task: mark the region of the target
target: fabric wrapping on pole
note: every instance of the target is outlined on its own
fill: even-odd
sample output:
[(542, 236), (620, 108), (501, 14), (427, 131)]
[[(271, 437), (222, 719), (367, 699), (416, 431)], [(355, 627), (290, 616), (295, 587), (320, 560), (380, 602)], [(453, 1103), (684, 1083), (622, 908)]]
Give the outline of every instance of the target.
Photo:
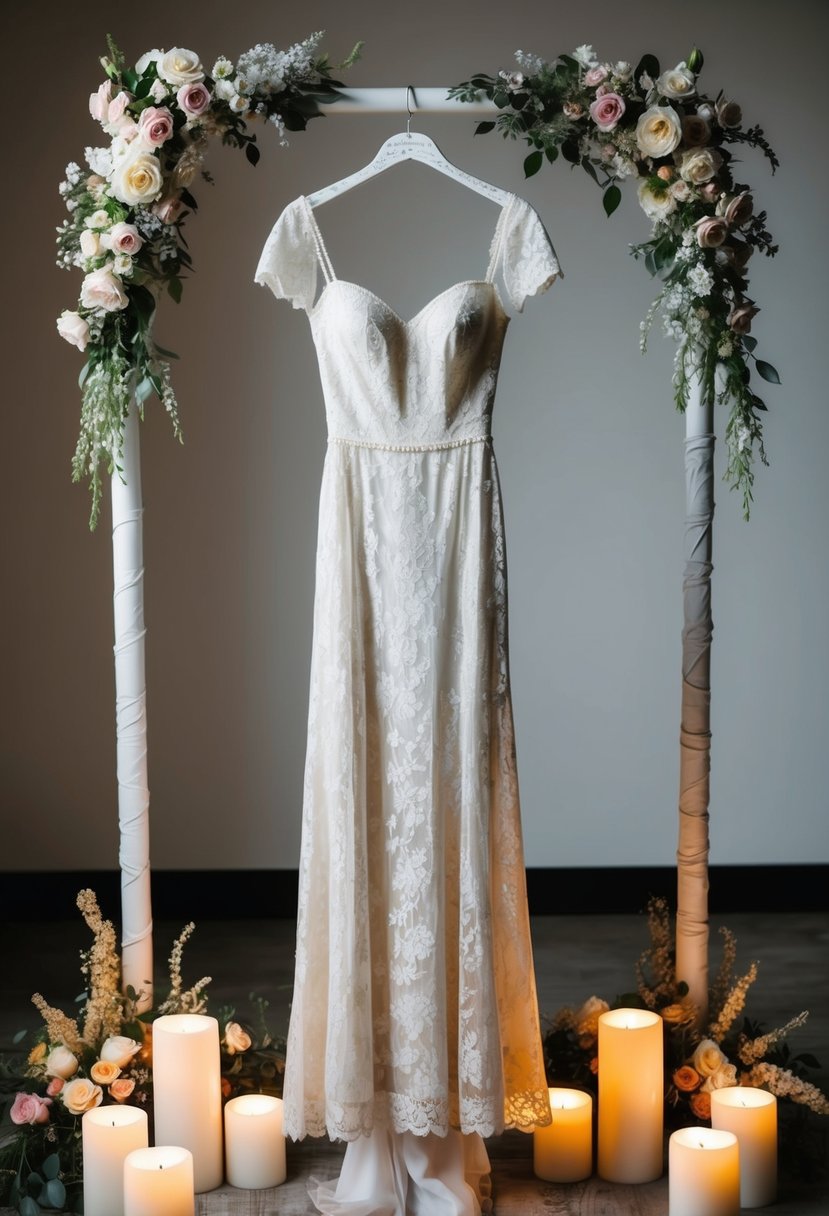
[(122, 984), (141, 992), (140, 1011), (152, 1007), (152, 929), (149, 850), (149, 793), (147, 781), (147, 744), (143, 586), (143, 512), (140, 472), (140, 446), (137, 409), (133, 402), (125, 427), (122, 475), (116, 471), (112, 477), (113, 546), (117, 769), (120, 846), (122, 933)]
[(682, 664), (682, 700), (680, 742), (679, 817), (676, 964), (677, 979), (688, 984), (690, 997), (698, 1011), (698, 1024), (706, 1023), (708, 1007), (708, 896), (710, 725), (710, 660), (712, 629), (711, 601), (714, 434), (689, 435), (685, 442), (686, 496), (685, 559), (683, 586), (684, 614)]

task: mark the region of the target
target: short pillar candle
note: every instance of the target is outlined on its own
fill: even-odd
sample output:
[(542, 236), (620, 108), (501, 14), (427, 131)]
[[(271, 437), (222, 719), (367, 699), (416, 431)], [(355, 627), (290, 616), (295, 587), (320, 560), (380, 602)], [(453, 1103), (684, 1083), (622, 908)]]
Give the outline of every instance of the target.
[(534, 1173), (541, 1179), (557, 1182), (574, 1182), (588, 1178), (592, 1173), (592, 1096), (582, 1091), (552, 1086), (549, 1090), (552, 1124), (534, 1131)]
[(775, 1201), (777, 1192), (777, 1101), (775, 1096), (767, 1091), (752, 1087), (736, 1086), (711, 1092), (711, 1120), (713, 1128), (731, 1132), (736, 1135), (739, 1144), (741, 1207), (745, 1209), (765, 1206)]
[(736, 1136), (731, 1133), (702, 1127), (687, 1127), (673, 1133), (669, 1142), (669, 1216), (740, 1216), (740, 1176), (739, 1149)]
[(215, 1018), (196, 1014), (165, 1015), (155, 1020), (152, 1033), (153, 1071), (153, 1096), (156, 1143), (164, 1145), (180, 1145), (192, 1154), (196, 1193), (201, 1193), (218, 1187), (223, 1182), (223, 1163), (220, 1044), (218, 1023)]
[(87, 1111), (82, 1118), (83, 1185), (84, 1211), (87, 1216), (124, 1216), (123, 1178), (125, 1157), (131, 1152), (148, 1146), (148, 1121), (146, 1111), (134, 1106), (107, 1105)]
[(280, 1185), (286, 1179), (286, 1151), (283, 1127), (283, 1102), (278, 1098), (262, 1094), (246, 1094), (233, 1099), (226, 1104), (224, 1113), (226, 1168), (227, 1180), (232, 1186), (243, 1189), (263, 1189)]
[(658, 1014), (640, 1009), (618, 1009), (601, 1014), (598, 1020), (598, 1173), (605, 1180), (622, 1183), (644, 1183), (660, 1177), (663, 1171), (663, 1022)]
[(124, 1216), (195, 1216), (195, 1200), (193, 1158), (188, 1150), (175, 1146), (160, 1146), (133, 1151), (125, 1158), (123, 1180)]

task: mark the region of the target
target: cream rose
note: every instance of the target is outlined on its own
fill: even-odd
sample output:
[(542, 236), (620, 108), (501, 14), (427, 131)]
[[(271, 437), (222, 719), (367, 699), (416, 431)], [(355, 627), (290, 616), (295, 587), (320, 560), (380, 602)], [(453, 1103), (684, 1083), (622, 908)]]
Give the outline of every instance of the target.
[(735, 127), (739, 126), (742, 120), (742, 110), (738, 103), (722, 98), (716, 107), (716, 111), (717, 119), (721, 126), (726, 127)]
[(665, 71), (657, 78), (656, 87), (663, 96), (673, 99), (682, 99), (692, 97), (696, 91), (694, 74), (683, 61), (673, 69)]
[(694, 224), (695, 235), (698, 245), (702, 248), (718, 248), (725, 240), (728, 234), (728, 226), (725, 220), (720, 217), (705, 217)]
[(669, 155), (680, 143), (682, 132), (680, 117), (671, 106), (654, 106), (645, 111), (638, 120), (636, 130), (636, 141), (640, 151), (645, 155), (658, 158)]
[(695, 1051), (691, 1061), (692, 1065), (702, 1078), (706, 1078), (712, 1075), (728, 1062), (720, 1047), (711, 1039), (702, 1039)]
[(144, 73), (151, 63), (157, 63), (163, 53), (159, 48), (154, 48), (143, 54), (136, 63), (135, 68), (136, 72), (139, 76), (144, 74)]
[(737, 1082), (736, 1069), (735, 1065), (726, 1063), (719, 1068), (702, 1082), (701, 1091), (709, 1093), (718, 1089), (736, 1086)]
[(152, 210), (165, 224), (174, 224), (185, 207), (178, 193), (159, 200), (154, 204)]
[(716, 150), (708, 148), (695, 148), (683, 153), (680, 162), (680, 173), (685, 180), (695, 185), (700, 185), (712, 179), (722, 165), (722, 157)]
[(90, 1070), (90, 1076), (93, 1081), (103, 1086), (112, 1084), (118, 1077), (121, 1071), (120, 1067), (116, 1064), (110, 1061), (97, 1060)]
[(114, 168), (111, 183), (112, 192), (116, 198), (130, 206), (149, 203), (159, 196), (162, 188), (162, 174), (158, 160), (154, 154), (141, 149), (140, 144), (134, 153), (125, 155)]
[(722, 195), (717, 203), (717, 213), (723, 216), (728, 223), (735, 227), (741, 227), (753, 215), (753, 198), (748, 192), (744, 192), (739, 195)]
[(672, 182), (669, 188), (670, 192), (678, 201), (683, 202), (688, 200), (691, 196), (691, 189), (687, 182), (680, 178)]
[(759, 311), (759, 307), (747, 302), (734, 306), (728, 317), (728, 325), (734, 332), (740, 335), (744, 335), (750, 332), (752, 321)]
[(76, 346), (80, 351), (84, 351), (89, 340), (90, 333), (88, 324), (84, 318), (74, 311), (65, 310), (57, 320), (57, 328), (59, 335), (71, 344)]
[(157, 68), (159, 77), (171, 84), (179, 86), (200, 81), (204, 78), (204, 71), (197, 54), (189, 50), (176, 47), (162, 55), (157, 62)]
[(252, 1041), (250, 1036), (237, 1022), (228, 1022), (225, 1028), (225, 1044), (228, 1054), (234, 1054), (246, 1051), (250, 1048)]
[(79, 1078), (67, 1083), (61, 1093), (60, 1098), (66, 1108), (71, 1114), (79, 1115), (100, 1105), (103, 1098), (103, 1092), (100, 1086), (85, 1078)]
[(99, 232), (91, 229), (84, 229), (80, 237), (80, 250), (84, 257), (91, 258), (98, 256), (101, 249), (101, 236)]
[(119, 311), (127, 307), (128, 299), (118, 278), (105, 266), (86, 275), (81, 286), (80, 297), (83, 307), (90, 309), (101, 309), (107, 312)]
[(110, 1036), (104, 1041), (99, 1054), (100, 1060), (114, 1063), (120, 1068), (125, 1068), (132, 1058), (141, 1048), (141, 1044), (126, 1036)]
[(46, 1076), (59, 1077), (65, 1080), (73, 1076), (79, 1067), (79, 1062), (77, 1058), (67, 1047), (61, 1045), (52, 1049), (46, 1060), (45, 1067)]
[(667, 186), (663, 189), (658, 189), (646, 178), (640, 184), (638, 188), (638, 196), (640, 205), (647, 216), (652, 219), (663, 219), (674, 211), (677, 205), (676, 197)]

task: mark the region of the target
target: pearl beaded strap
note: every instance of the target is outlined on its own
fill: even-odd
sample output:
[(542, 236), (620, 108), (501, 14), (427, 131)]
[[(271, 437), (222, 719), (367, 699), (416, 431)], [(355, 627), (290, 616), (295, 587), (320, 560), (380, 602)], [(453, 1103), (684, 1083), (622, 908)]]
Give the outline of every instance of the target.
[(308, 198), (303, 195), (303, 199), (317, 256), (327, 284), (335, 280), (336, 275), (319, 226)]
[(453, 449), (477, 443), (484, 443), (491, 442), (491, 435), (480, 435), (469, 437), (424, 444), (389, 444), (378, 442), (338, 436), (329, 436), (328, 443), (333, 444), (386, 451), (403, 452), (426, 452)]

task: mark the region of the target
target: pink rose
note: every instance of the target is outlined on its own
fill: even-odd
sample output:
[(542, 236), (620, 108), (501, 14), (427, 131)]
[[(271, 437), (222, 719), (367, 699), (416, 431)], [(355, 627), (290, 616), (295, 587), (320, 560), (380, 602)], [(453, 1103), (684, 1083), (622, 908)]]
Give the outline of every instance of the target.
[(192, 116), (197, 116), (203, 113), (210, 105), (211, 97), (207, 88), (201, 82), (182, 85), (176, 95), (179, 106), (188, 114)]
[(722, 192), (720, 186), (712, 180), (704, 184), (700, 190), (700, 195), (705, 202), (715, 202)]
[(600, 130), (609, 131), (614, 129), (626, 108), (623, 98), (615, 92), (607, 92), (590, 104), (590, 114)]
[(701, 248), (716, 248), (722, 245), (728, 234), (728, 225), (722, 217), (711, 216), (698, 220), (694, 226), (697, 242)]
[(132, 99), (129, 94), (122, 90), (117, 95), (109, 104), (107, 108), (106, 119), (107, 125), (116, 129), (124, 117), (126, 108)]
[(159, 147), (168, 140), (173, 133), (173, 115), (167, 107), (149, 107), (142, 112), (139, 123), (139, 133), (144, 142), (152, 147)]
[(717, 252), (718, 259), (722, 254), (724, 261), (731, 265), (740, 272), (744, 271), (754, 251), (752, 246), (744, 242), (736, 242), (722, 247)]
[(730, 198), (724, 210), (724, 217), (729, 224), (740, 227), (750, 218), (753, 212), (753, 198), (748, 192), (744, 192), (739, 195)]
[(87, 274), (81, 285), (80, 299), (83, 307), (89, 309), (101, 309), (108, 312), (120, 311), (128, 306), (128, 298), (119, 279), (112, 274), (108, 268), (103, 267)]
[(184, 208), (184, 206), (179, 195), (175, 194), (158, 200), (152, 207), (152, 211), (166, 224), (174, 224)]
[(759, 308), (747, 301), (734, 306), (729, 315), (727, 323), (736, 334), (743, 335), (749, 333), (754, 316), (759, 312)]
[(65, 1084), (65, 1080), (59, 1077), (54, 1077), (49, 1083), (47, 1087), (47, 1095), (52, 1098), (58, 1096), (62, 1090)]
[(119, 222), (112, 227), (108, 235), (108, 245), (113, 252), (128, 254), (132, 256), (136, 255), (145, 242), (134, 225), (124, 222)]
[(109, 1089), (110, 1096), (117, 1102), (123, 1102), (131, 1095), (135, 1087), (135, 1081), (130, 1078), (119, 1078), (110, 1084)]
[(89, 110), (92, 117), (103, 124), (106, 120), (108, 108), (112, 98), (111, 90), (112, 88), (111, 81), (107, 80), (99, 86), (97, 92), (90, 95), (89, 102)]
[(28, 1124), (33, 1125), (46, 1123), (49, 1119), (49, 1107), (51, 1103), (51, 1098), (41, 1098), (37, 1095), (22, 1092), (17, 1094), (10, 1111), (10, 1118), (15, 1124), (20, 1125)]
[(607, 78), (607, 69), (600, 64), (591, 68), (585, 73), (584, 82), (587, 87), (594, 87), (602, 83)]

